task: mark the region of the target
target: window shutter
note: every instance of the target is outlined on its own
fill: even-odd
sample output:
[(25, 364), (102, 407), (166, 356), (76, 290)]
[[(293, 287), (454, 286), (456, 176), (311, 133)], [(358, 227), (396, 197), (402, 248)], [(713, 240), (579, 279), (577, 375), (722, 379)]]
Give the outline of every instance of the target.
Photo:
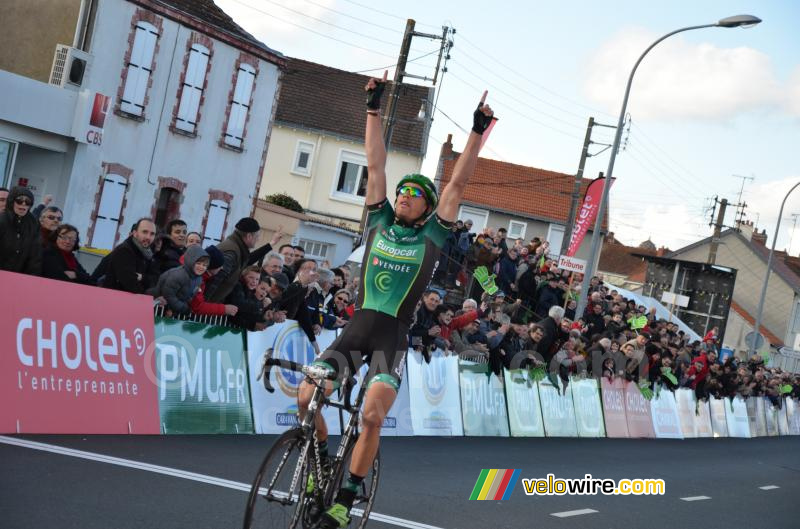
[(204, 248), (210, 245), (215, 245), (220, 243), (222, 239), (223, 230), (229, 207), (228, 203), (220, 200), (211, 200), (209, 204), (207, 220), (202, 245)]
[(104, 179), (100, 202), (97, 211), (91, 246), (95, 248), (112, 250), (118, 229), (123, 200), (128, 183), (124, 177), (114, 174), (107, 174)]
[(241, 64), (238, 71), (235, 89), (226, 131), (224, 139), (226, 144), (236, 147), (241, 147), (243, 140), (244, 128), (249, 108), (251, 95), (255, 77), (255, 69), (251, 66), (247, 64)]
[(205, 79), (210, 52), (207, 48), (199, 44), (194, 44), (191, 48), (182, 90), (181, 97), (176, 123), (176, 127), (187, 132), (194, 133)]
[(122, 111), (138, 116), (142, 115), (144, 111), (144, 101), (149, 80), (152, 70), (152, 66), (156, 42), (158, 37), (158, 32), (154, 26), (144, 21), (139, 21), (136, 26), (134, 42), (128, 67), (124, 90), (120, 107)]

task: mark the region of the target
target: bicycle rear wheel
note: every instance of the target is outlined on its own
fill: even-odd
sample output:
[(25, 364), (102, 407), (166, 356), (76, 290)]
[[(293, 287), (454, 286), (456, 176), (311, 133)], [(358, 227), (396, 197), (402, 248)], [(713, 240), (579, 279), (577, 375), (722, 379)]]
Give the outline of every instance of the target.
[[(244, 521), (243, 529), (293, 529), (298, 523), (304, 502), (308, 460), (309, 454), (304, 454), (308, 449), (308, 440), (300, 429), (296, 428), (286, 432), (279, 437), (265, 457), (254, 479), (248, 499)], [(303, 467), (300, 467), (300, 460), (303, 455)]]
[[(358, 529), (364, 529), (367, 524), (374, 502), (380, 476), (380, 452), (378, 451), (374, 461), (363, 481), (360, 489), (355, 498), (352, 511), (352, 526)], [(345, 478), (349, 473), (350, 462), (356, 439), (349, 446), (342, 463), (338, 465), (333, 479), (326, 492), (326, 504), (331, 505)]]

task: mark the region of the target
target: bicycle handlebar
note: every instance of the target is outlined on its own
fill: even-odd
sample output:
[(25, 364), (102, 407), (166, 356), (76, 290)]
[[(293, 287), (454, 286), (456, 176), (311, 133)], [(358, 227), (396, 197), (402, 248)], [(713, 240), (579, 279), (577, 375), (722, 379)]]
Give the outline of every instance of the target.
[(310, 378), (320, 380), (334, 380), (338, 377), (334, 371), (325, 367), (316, 365), (307, 365), (284, 359), (272, 358), (273, 349), (270, 349), (266, 351), (262, 361), (262, 367), (258, 379), (263, 377), (263, 382), (265, 389), (272, 394), (275, 390), (270, 381), (270, 375), (272, 367), (276, 366), (302, 373)]

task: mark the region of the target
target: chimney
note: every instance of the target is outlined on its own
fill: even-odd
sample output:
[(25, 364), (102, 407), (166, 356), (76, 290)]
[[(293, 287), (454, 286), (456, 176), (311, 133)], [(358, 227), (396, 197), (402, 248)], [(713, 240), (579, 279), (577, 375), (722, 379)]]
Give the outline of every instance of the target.
[(452, 134), (448, 134), (446, 141), (442, 144), (440, 157), (443, 159), (453, 159), (453, 153)]
[(662, 246), (658, 248), (656, 252), (656, 256), (661, 257), (662, 257), (671, 251), (667, 248), (663, 246)]
[(765, 229), (760, 233), (756, 230), (752, 232), (752, 236), (750, 240), (754, 243), (761, 244), (759, 245), (766, 246), (767, 238), (766, 230)]
[(453, 151), (452, 134), (448, 134), (446, 141), (441, 145), (440, 155), (434, 180), (435, 185), (440, 192), (442, 189), (442, 184), (444, 176), (444, 169), (445, 161), (452, 160), (455, 158)]
[(757, 237), (757, 229), (754, 235), (754, 227), (752, 222), (748, 221), (742, 221), (740, 220), (736, 222), (736, 229), (749, 241), (754, 241), (754, 237)]
[(614, 232), (612, 231), (608, 231), (605, 237), (605, 242), (609, 244), (616, 242), (614, 236)]

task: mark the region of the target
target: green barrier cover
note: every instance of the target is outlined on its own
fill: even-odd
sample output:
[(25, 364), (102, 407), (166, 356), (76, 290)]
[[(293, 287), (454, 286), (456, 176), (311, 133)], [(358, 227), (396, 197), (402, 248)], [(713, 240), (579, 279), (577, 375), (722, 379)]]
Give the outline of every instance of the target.
[(461, 395), (464, 435), (473, 436), (509, 436), (509, 427), (504, 390), (503, 380), (492, 374), (488, 376), (488, 365), (461, 360), (459, 364), (459, 382)]
[(244, 333), (240, 330), (157, 317), (155, 326), (156, 348), (156, 365), (159, 390), (159, 407), (162, 433), (174, 434), (197, 433), (253, 433), (253, 425), (249, 385), (245, 355)]

